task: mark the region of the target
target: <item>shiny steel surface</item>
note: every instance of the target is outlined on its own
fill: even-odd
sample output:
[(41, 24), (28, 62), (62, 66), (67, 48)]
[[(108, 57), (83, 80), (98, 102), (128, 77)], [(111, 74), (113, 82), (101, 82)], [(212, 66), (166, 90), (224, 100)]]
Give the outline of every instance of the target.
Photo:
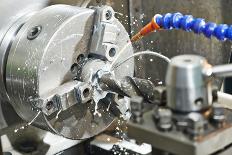
[[(75, 60), (74, 57), (79, 55), (79, 50), (85, 51), (87, 47), (83, 46), (83, 48), (76, 51), (75, 47), (78, 42), (89, 39), (89, 35), (83, 33), (89, 33), (91, 30), (84, 26), (86, 23), (93, 14), (93, 10), (85, 9), (77, 9), (74, 7), (61, 5), (59, 6), (52, 6), (41, 11), (30, 19), (21, 29), (12, 45), (11, 50), (9, 54), (6, 71), (6, 80), (7, 90), (11, 101), (16, 110), (20, 108), (19, 113), (25, 120), (31, 120), (35, 115), (33, 111), (30, 115), (31, 107), (31, 102), (36, 100), (41, 95), (53, 89), (72, 78), (69, 71), (72, 64)], [(42, 33), (33, 41), (27, 39), (27, 32), (36, 25), (42, 25)], [(75, 23), (79, 23), (80, 28), (76, 29), (70, 29)], [(20, 104), (29, 106), (19, 106)], [(85, 28), (89, 30), (85, 32)], [(81, 23), (80, 21), (86, 21)]]
[[(1, 89), (0, 90), (1, 106), (1, 110), (4, 109), (4, 110), (8, 109), (9, 106), (12, 106), (6, 101), (8, 100), (8, 96), (6, 92), (5, 83), (5, 71), (6, 63), (9, 52), (10, 47), (16, 35), (24, 23), (29, 19), (32, 14), (48, 5), (48, 0), (24, 0), (20, 1), (20, 6), (17, 0), (2, 0), (0, 4), (0, 20), (1, 18), (0, 27), (0, 85)], [(8, 122), (0, 125), (0, 128), (7, 127), (7, 125), (12, 125), (12, 120), (8, 116), (14, 117), (18, 117), (16, 116), (14, 111), (10, 111), (6, 112), (5, 111), (1, 111), (1, 122), (5, 122), (4, 117), (5, 116)], [(15, 122), (19, 120), (17, 118), (12, 118)], [(8, 121), (9, 118), (11, 121)]]
[[(155, 124), (154, 120), (152, 116), (152, 111), (145, 113), (143, 118), (144, 120), (145, 121), (141, 124), (135, 123), (129, 123), (128, 128), (128, 135), (133, 138), (134, 138), (139, 141), (148, 143), (152, 145), (154, 147), (158, 149), (163, 150), (166, 152), (169, 152), (173, 154), (184, 155), (204, 155), (215, 154), (215, 152), (217, 152), (216, 154), (221, 154), (216, 151), (223, 150), (222, 151), (225, 149), (225, 146), (229, 146), (231, 144), (232, 140), (230, 135), (232, 134), (232, 128), (230, 125), (224, 128), (221, 128), (219, 132), (218, 130), (212, 133), (207, 136), (203, 137), (201, 140), (197, 141), (193, 141), (189, 139), (190, 138), (186, 136), (182, 133), (175, 130), (173, 130), (169, 132), (160, 132), (156, 127), (155, 129)], [(231, 111), (227, 111), (228, 114), (231, 115)], [(231, 116), (229, 116), (230, 122), (231, 120)], [(230, 153), (228, 154), (231, 154), (231, 150)]]
[(212, 75), (216, 76), (217, 77), (231, 77), (232, 75), (232, 65), (230, 64), (226, 65), (220, 65), (212, 67)]
[(33, 13), (43, 8), (48, 5), (48, 0), (32, 0), (34, 1), (28, 0), (24, 0), (20, 1), (20, 5), (18, 5), (18, 1), (16, 0), (12, 0), (10, 1), (6, 0), (2, 0), (0, 6), (0, 20), (1, 18), (0, 27), (0, 76), (0, 87), (3, 89), (0, 89), (0, 95), (2, 99), (6, 100), (9, 98), (6, 94), (5, 86), (5, 82), (4, 78), (5, 74), (6, 61), (10, 47), (14, 38), (22, 26), (30, 17)]
[(168, 69), (166, 77), (167, 94), (167, 98), (168, 106), (172, 109), (177, 111), (184, 112), (198, 111), (208, 107), (212, 102), (211, 101), (208, 93), (211, 93), (207, 82), (205, 81), (203, 73), (203, 69), (206, 62), (206, 61), (203, 57), (192, 55), (181, 55), (183, 56), (178, 56), (173, 58), (170, 63)]
[(37, 11), (43, 8), (48, 5), (49, 1), (47, 0), (21, 0), (19, 6), (19, 1), (17, 0), (1, 0), (0, 9), (0, 17), (1, 21), (0, 26), (0, 39), (1, 41), (3, 37), (12, 24), (16, 22), (19, 18), (25, 15), (34, 11)]
[[(106, 75), (102, 75), (99, 79), (99, 83), (101, 87), (103, 90), (116, 93), (122, 96), (126, 96), (132, 98), (137, 96), (141, 96), (143, 98), (144, 102), (152, 103), (154, 104), (157, 102), (154, 100), (159, 100), (160, 103), (161, 99), (157, 96), (158, 94), (157, 90), (154, 84), (150, 81), (149, 80), (129, 77), (130, 76), (125, 77), (119, 81), (119, 80), (114, 78), (111, 74), (104, 74)], [(160, 88), (158, 87), (157, 87), (158, 89)]]
[[(63, 5), (56, 5), (45, 8), (33, 15), (21, 28), (17, 34), (13, 43), (10, 49), (6, 67), (6, 87), (10, 102), (16, 111), (22, 118), (28, 122), (33, 120), (32, 124), (55, 133), (71, 139), (84, 139), (98, 134), (111, 124), (115, 117), (111, 112), (106, 110), (107, 106), (99, 101), (98, 105), (92, 101), (84, 103), (76, 102), (72, 96), (72, 100), (69, 96), (76, 92), (71, 90), (70, 85), (66, 88), (65, 85), (73, 80), (73, 75), (71, 72), (71, 66), (75, 63), (77, 63), (77, 59), (80, 54), (87, 56), (90, 52), (89, 48), (92, 31), (99, 31), (93, 27), (94, 21), (94, 9), (78, 8), (78, 7)], [(117, 39), (114, 43), (118, 50), (118, 52), (112, 59), (120, 62), (122, 58), (127, 57), (133, 53), (132, 45), (128, 44), (129, 37), (124, 28), (117, 19), (113, 17), (110, 22), (118, 28)], [(47, 96), (53, 92), (57, 92), (62, 101), (57, 103), (53, 102), (57, 109), (50, 113), (39, 112), (37, 108), (41, 108), (40, 101), (45, 97), (45, 101)], [(130, 60), (113, 72), (119, 79), (125, 76), (132, 76), (134, 67), (133, 60)], [(36, 38), (28, 38), (28, 32), (33, 32), (32, 30), (38, 26), (41, 31)], [(104, 67), (105, 63), (101, 64), (96, 68), (100, 69)], [(86, 73), (90, 72), (91, 67), (87, 67)], [(67, 90), (66, 96), (59, 93), (65, 92)], [(44, 108), (51, 109), (46, 104)], [(99, 50), (99, 54), (106, 54)], [(78, 86), (77, 90), (83, 90)], [(60, 88), (65, 90), (56, 90)], [(95, 69), (93, 73), (98, 71)]]

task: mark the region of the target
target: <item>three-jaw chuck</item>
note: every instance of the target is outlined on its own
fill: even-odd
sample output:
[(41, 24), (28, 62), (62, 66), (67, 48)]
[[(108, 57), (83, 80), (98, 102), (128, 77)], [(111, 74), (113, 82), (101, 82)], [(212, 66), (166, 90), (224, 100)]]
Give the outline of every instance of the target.
[[(8, 38), (3, 38), (3, 43), (8, 40), (6, 50), (0, 50), (1, 55), (4, 56), (1, 66), (2, 72), (0, 79), (2, 100), (7, 100), (13, 107), (20, 117), (38, 127), (44, 129), (71, 139), (83, 139), (91, 137), (102, 132), (105, 128), (109, 126), (116, 117), (111, 111), (107, 111), (108, 104), (101, 101), (97, 103), (93, 100), (93, 85), (90, 80), (86, 80), (77, 77), (77, 67), (83, 65), (81, 59), (95, 59), (97, 62), (82, 71), (93, 76), (98, 69), (101, 69), (115, 61), (119, 61), (123, 58), (133, 54), (133, 50), (128, 34), (120, 22), (114, 16), (114, 12), (112, 8), (107, 6), (88, 8), (83, 8), (65, 5), (54, 5), (45, 8), (35, 10), (18, 19), (10, 28), (17, 27), (14, 31), (13, 36), (9, 38), (12, 28), (4, 35)], [(134, 68), (134, 61), (132, 60), (127, 62), (113, 72), (119, 78), (126, 76), (133, 76)], [(128, 70), (124, 70), (125, 66), (129, 66)], [(104, 62), (99, 64), (99, 61)]]

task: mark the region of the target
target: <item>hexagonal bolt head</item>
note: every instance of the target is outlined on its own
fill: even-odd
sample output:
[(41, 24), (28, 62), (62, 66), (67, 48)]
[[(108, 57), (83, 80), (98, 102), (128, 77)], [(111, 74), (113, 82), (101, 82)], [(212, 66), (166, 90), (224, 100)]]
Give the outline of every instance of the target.
[(156, 117), (157, 121), (156, 122), (157, 128), (162, 131), (169, 131), (171, 130), (173, 125), (172, 118), (172, 113), (170, 109), (163, 108), (159, 108), (156, 112), (157, 112)]
[(225, 112), (225, 108), (218, 104), (214, 104), (213, 107), (212, 115), (211, 117), (212, 123), (218, 127), (222, 127), (224, 124), (226, 119)]
[(131, 107), (132, 116), (131, 118), (134, 123), (140, 123), (140, 125), (143, 121), (143, 98), (138, 96), (134, 96), (130, 99)]
[(207, 121), (202, 114), (198, 113), (190, 113), (188, 116), (187, 122), (188, 122), (187, 130), (187, 134), (189, 134), (191, 138), (195, 138), (194, 139), (198, 137), (199, 136), (203, 135), (207, 126)]
[(154, 92), (154, 103), (156, 104), (165, 106), (166, 104), (166, 88), (161, 86), (156, 86), (158, 87), (155, 87), (153, 94)]

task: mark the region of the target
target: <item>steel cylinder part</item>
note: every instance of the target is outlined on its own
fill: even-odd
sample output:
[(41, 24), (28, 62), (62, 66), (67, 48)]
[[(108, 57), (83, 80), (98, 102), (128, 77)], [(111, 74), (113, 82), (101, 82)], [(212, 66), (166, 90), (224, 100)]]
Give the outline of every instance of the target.
[(200, 111), (204, 109), (208, 108), (211, 103), (211, 99), (210, 95), (211, 91), (209, 82), (208, 82), (203, 74), (204, 68), (207, 67), (207, 63), (205, 59), (203, 57), (192, 55), (184, 55), (180, 56), (174, 57), (169, 65), (166, 77), (167, 93), (167, 99), (168, 105), (172, 110), (181, 112), (185, 112)]

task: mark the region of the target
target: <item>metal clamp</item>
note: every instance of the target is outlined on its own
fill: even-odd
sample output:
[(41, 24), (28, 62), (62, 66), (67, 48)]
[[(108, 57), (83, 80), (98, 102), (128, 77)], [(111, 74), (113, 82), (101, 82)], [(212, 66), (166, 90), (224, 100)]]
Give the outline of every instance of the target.
[(92, 88), (86, 83), (76, 81), (72, 81), (72, 82), (65, 83), (65, 84), (58, 87), (50, 92), (47, 93), (43, 96), (41, 96), (36, 105), (36, 107), (42, 110), (46, 115), (50, 115), (55, 112), (61, 110), (65, 110), (71, 107), (76, 104), (82, 104), (87, 102), (92, 99), (91, 98)]
[(109, 61), (113, 61), (118, 52), (118, 48), (116, 44), (117, 36), (119, 35), (120, 31), (120, 30), (114, 23), (115, 18), (114, 15), (114, 11), (111, 7), (107, 6), (106, 6), (99, 8), (97, 7), (95, 8), (96, 12), (94, 28), (92, 39), (91, 43), (90, 50), (92, 54), (100, 55), (102, 56)]

